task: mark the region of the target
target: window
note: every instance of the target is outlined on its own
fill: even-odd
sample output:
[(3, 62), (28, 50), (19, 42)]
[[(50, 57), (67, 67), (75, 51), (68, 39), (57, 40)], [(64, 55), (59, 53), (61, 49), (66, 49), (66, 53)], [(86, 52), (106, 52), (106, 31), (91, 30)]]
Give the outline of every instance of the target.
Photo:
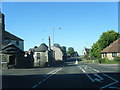
[(16, 45), (19, 45), (19, 41), (16, 41)]
[(103, 57), (107, 57), (107, 53), (103, 53)]
[(107, 57), (107, 53), (105, 53), (105, 57)]
[(117, 55), (117, 53), (112, 53), (112, 57), (116, 57)]
[(40, 53), (37, 53), (37, 60), (40, 59)]

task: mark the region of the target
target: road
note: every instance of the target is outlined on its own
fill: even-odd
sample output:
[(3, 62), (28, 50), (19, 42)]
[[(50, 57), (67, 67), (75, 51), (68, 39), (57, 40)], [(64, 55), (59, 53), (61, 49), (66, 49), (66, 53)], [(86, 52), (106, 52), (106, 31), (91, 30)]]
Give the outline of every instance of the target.
[(38, 68), (21, 69), (3, 70), (2, 77), (2, 88), (97, 88), (101, 89), (108, 88), (116, 89), (120, 89), (120, 78), (119, 80), (120, 74), (118, 66), (119, 68), (119, 66), (115, 64), (100, 64), (88, 63), (80, 61), (79, 62), (78, 64), (75, 64), (75, 60), (71, 59), (73, 60), (66, 62), (64, 63), (66, 64), (54, 67)]

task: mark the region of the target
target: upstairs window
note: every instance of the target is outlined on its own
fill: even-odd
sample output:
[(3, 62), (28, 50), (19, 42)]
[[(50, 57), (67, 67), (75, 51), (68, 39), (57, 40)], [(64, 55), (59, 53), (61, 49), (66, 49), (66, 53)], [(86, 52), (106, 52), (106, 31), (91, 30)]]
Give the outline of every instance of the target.
[(16, 45), (19, 45), (19, 41), (16, 41)]

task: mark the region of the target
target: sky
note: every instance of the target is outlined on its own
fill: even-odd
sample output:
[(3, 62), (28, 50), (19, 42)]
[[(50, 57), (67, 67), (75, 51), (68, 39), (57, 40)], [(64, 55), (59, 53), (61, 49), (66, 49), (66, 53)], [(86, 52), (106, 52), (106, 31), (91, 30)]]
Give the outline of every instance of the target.
[[(84, 47), (86, 47), (90, 48), (94, 42), (95, 43), (97, 41), (102, 33), (107, 31), (110, 30), (114, 30), (118, 33), (118, 3), (116, 2), (15, 2), (3, 2), (2, 5), (2, 11), (5, 15), (5, 25), (6, 31), (8, 31), (13, 34), (23, 39), (24, 41), (24, 51), (29, 50), (29, 48), (33, 48), (34, 46), (38, 46), (42, 43), (46, 43), (48, 46), (48, 36), (52, 37), (51, 38), (51, 44), (53, 44), (53, 27), (54, 29), (54, 43), (57, 43), (61, 45), (61, 46), (72, 47), (76, 50), (80, 55)], [(62, 27), (59, 30), (58, 27)]]

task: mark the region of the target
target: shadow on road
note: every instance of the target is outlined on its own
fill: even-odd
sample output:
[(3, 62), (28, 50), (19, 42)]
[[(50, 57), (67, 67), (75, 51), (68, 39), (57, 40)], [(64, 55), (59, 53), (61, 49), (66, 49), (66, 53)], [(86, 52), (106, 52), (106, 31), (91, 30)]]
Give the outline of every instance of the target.
[[(104, 78), (101, 82), (97, 82), (99, 81), (92, 82), (86, 75), (87, 74), (79, 74), (55, 74), (51, 77), (35, 88), (100, 88), (107, 85), (111, 83), (113, 83), (115, 82), (108, 77), (103, 76), (103, 73), (99, 73), (100, 76)], [(40, 81), (41, 81), (49, 76), (50, 75), (46, 76), (45, 74), (38, 74), (36, 75), (6, 75), (2, 76), (2, 85), (3, 89), (6, 88), (33, 88), (31, 87), (35, 85)], [(110, 76), (115, 78), (115, 79), (120, 80), (120, 79), (118, 79), (120, 73), (104, 73)], [(88, 75), (92, 78), (94, 79), (97, 78), (93, 73), (89, 73)], [(119, 83), (113, 84), (113, 86), (111, 84), (111, 87), (116, 87), (120, 87), (120, 81)], [(108, 88), (110, 87), (105, 87)]]

